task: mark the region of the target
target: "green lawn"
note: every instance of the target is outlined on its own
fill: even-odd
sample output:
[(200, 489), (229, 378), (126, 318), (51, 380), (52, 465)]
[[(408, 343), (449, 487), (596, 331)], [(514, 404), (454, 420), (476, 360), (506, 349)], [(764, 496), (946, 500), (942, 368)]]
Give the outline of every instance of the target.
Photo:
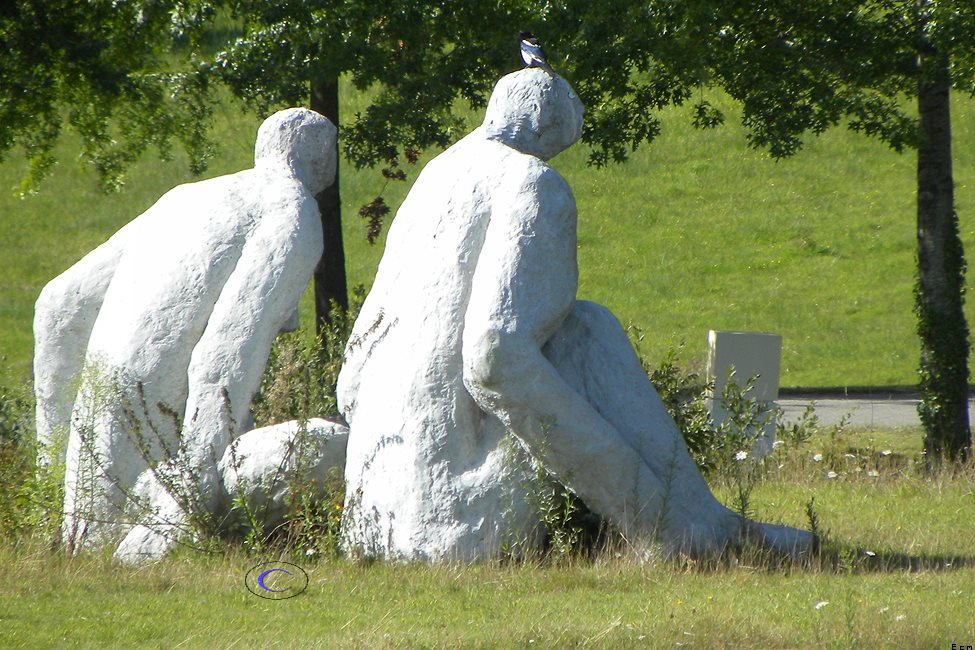
[[(663, 111), (664, 133), (655, 144), (641, 148), (628, 164), (599, 170), (585, 167), (586, 149), (579, 144), (553, 161), (571, 182), (579, 207), (580, 296), (609, 305), (625, 324), (636, 324), (648, 333), (646, 350), (655, 358), (684, 340), (683, 361), (699, 364), (705, 356), (707, 329), (774, 331), (783, 335), (783, 386), (914, 384), (917, 350), (912, 303), (914, 264), (914, 155), (899, 155), (861, 136), (837, 129), (814, 141), (794, 159), (776, 162), (747, 148), (733, 106), (725, 105), (730, 125), (709, 131), (692, 130), (684, 108)], [(43, 285), (176, 184), (192, 180), (181, 157), (167, 164), (149, 158), (132, 170), (120, 195), (99, 194), (94, 176), (78, 168), (70, 141), (61, 148), (59, 165), (39, 196), (20, 199), (5, 190), (16, 187), (21, 169), (14, 155), (0, 166), (0, 353), (7, 358), (6, 379), (15, 383), (30, 375), (32, 304)], [(367, 245), (357, 209), (382, 190), (385, 182), (377, 172), (343, 169), (342, 186), (350, 283), (369, 285), (383, 247)], [(956, 198), (966, 247), (975, 248), (975, 103), (959, 96), (954, 102)], [(228, 104), (220, 113), (217, 132), (222, 148), (207, 177), (249, 167), (257, 120)], [(385, 197), (395, 209), (408, 188), (405, 183), (391, 183)], [(345, 116), (354, 114), (361, 97), (343, 107)], [(305, 300), (306, 322), (311, 303)]]
[[(244, 576), (253, 565), (277, 557), (250, 557), (239, 551), (213, 557), (183, 554), (141, 569), (121, 567), (99, 554), (69, 559), (31, 543), (22, 547), (0, 542), (0, 559), (9, 575), (0, 604), (0, 647), (238, 648), (243, 647), (362, 648), (547, 647), (719, 647), (752, 648), (861, 647), (942, 648), (975, 641), (971, 594), (975, 586), (975, 543), (970, 523), (975, 517), (973, 473), (927, 477), (911, 469), (880, 468), (878, 475), (841, 471), (831, 480), (821, 468), (799, 458), (818, 450), (815, 442), (783, 460), (788, 471), (773, 472), (756, 489), (752, 503), (759, 518), (805, 526), (804, 506), (814, 496), (817, 514), (835, 552), (832, 560), (776, 569), (746, 558), (714, 569), (654, 559), (639, 563), (626, 553), (606, 552), (594, 562), (451, 565), (355, 564), (343, 561), (287, 558), (309, 572), (309, 589), (285, 601), (262, 600), (245, 589)], [(729, 484), (717, 486), (719, 496), (730, 493)]]

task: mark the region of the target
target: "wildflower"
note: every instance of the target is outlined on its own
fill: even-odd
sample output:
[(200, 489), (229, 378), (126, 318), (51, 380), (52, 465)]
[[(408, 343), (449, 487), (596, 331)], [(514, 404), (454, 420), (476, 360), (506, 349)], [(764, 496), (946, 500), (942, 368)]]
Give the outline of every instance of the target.
[(838, 474), (834, 471), (829, 471), (826, 476), (827, 476), (827, 479), (834, 479), (838, 477)]
[(747, 459), (748, 455), (747, 451), (742, 450), (737, 452), (736, 453), (734, 457), (735, 461), (741, 461)]
[(823, 459), (823, 454), (821, 453), (817, 453), (813, 455), (813, 461), (816, 462), (821, 462)]
[(876, 553), (872, 551), (868, 550), (864, 551), (864, 554), (870, 557), (875, 557), (876, 555)]
[(879, 477), (879, 472), (876, 470), (869, 470), (867, 473), (869, 477)]
[(821, 601), (817, 603), (816, 603), (814, 607), (814, 609), (819, 610), (825, 607), (829, 604), (829, 601)]
[(882, 451), (881, 452), (881, 456), (885, 456), (883, 457), (889, 456), (894, 452), (890, 451), (892, 450), (886, 449)]
[(310, 548), (305, 551), (305, 555), (308, 556), (318, 555), (318, 550), (313, 548)]
[(895, 617), (895, 621), (901, 621), (905, 619), (906, 617), (906, 615), (902, 614), (900, 614)]

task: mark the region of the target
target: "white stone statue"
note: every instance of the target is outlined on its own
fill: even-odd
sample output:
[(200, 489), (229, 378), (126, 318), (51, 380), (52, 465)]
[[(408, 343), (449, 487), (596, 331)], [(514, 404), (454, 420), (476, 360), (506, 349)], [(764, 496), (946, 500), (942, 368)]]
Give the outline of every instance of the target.
[(258, 129), (254, 169), (174, 188), (107, 241), (47, 285), (37, 301), (34, 327), (38, 438), (45, 444), (67, 433), (64, 536), (69, 548), (77, 549), (135, 535), (127, 550), (138, 554), (147, 547), (157, 554), (172, 544), (145, 529), (131, 531), (132, 497), (136, 493), (153, 502), (152, 509), (176, 530), (185, 522), (185, 507), (162, 489), (146, 460), (157, 461), (180, 480), (196, 482), (196, 505), (214, 511), (224, 494), (218, 466), (230, 442), (242, 432), (275, 335), (286, 326), (296, 327), (298, 301), (323, 252), (322, 233), (315, 195), (334, 182), (336, 128), (323, 116), (305, 109), (288, 109), (272, 115)]
[(490, 100), (483, 125), (429, 163), (419, 176), (391, 226), (375, 282), (354, 327), (339, 381), (339, 404), (349, 425), (344, 542), (350, 552), (398, 559), (467, 560), (492, 557), (507, 544), (532, 539), (533, 512), (515, 479), (507, 433), (592, 509), (634, 539), (656, 538), (667, 553), (710, 554), (748, 538), (784, 554), (802, 553), (813, 545), (813, 535), (804, 531), (748, 521), (721, 505), (712, 495), (616, 319), (601, 305), (577, 301), (576, 206), (567, 182), (544, 162), (576, 141), (581, 135), (583, 108), (568, 83), (539, 69), (526, 69), (501, 78)]

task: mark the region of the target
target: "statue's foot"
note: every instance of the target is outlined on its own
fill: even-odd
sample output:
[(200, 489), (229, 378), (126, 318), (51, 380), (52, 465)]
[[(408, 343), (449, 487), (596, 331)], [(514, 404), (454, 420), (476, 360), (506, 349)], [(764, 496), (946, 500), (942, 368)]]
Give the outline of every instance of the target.
[(743, 518), (727, 509), (714, 525), (695, 520), (677, 530), (661, 531), (658, 537), (665, 556), (672, 557), (682, 556), (697, 559), (717, 559), (729, 550), (750, 546), (770, 552), (781, 557), (796, 559), (809, 556), (817, 550), (818, 538), (811, 532), (787, 526), (756, 522)]
[(125, 564), (141, 564), (162, 559), (177, 543), (177, 533), (176, 529), (166, 530), (160, 526), (136, 525), (127, 535), (113, 554), (115, 559)]
[(816, 552), (818, 548), (818, 537), (811, 532), (782, 525), (746, 521), (744, 534), (747, 540), (777, 554), (795, 559), (808, 557)]
[(185, 534), (186, 526), (186, 517), (176, 500), (169, 493), (151, 470), (147, 470), (140, 479), (136, 489), (141, 495), (141, 502), (145, 503), (150, 513), (143, 521), (130, 529), (114, 553), (114, 559), (129, 564), (139, 564), (162, 559), (177, 543), (180, 536)]

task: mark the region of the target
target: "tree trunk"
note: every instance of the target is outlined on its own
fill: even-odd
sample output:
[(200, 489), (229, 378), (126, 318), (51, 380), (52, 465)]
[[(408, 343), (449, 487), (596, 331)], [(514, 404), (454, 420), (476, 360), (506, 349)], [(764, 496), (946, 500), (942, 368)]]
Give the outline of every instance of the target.
[(924, 448), (930, 463), (944, 458), (963, 461), (971, 451), (971, 436), (967, 405), (968, 377), (969, 332), (963, 311), (965, 263), (953, 198), (950, 107), (950, 83), (947, 58), (933, 52), (921, 57), (918, 102), (922, 142), (918, 152), (917, 176), (918, 180), (917, 200), (918, 276), (916, 291), (916, 307), (921, 344), (919, 416), (925, 431)]
[[(333, 302), (344, 310), (348, 308), (348, 298), (344, 248), (342, 233), (340, 192), (339, 187), (339, 167), (337, 164), (335, 183), (316, 197), (321, 215), (321, 219), (324, 241), (324, 250), (322, 258), (314, 274), (314, 287), (316, 311), (316, 326), (319, 333), (323, 331), (329, 320), (329, 312)], [(331, 79), (323, 82), (312, 82), (310, 108), (324, 115), (338, 127), (339, 121), (338, 79)], [(338, 147), (336, 143), (336, 156), (338, 156)]]

